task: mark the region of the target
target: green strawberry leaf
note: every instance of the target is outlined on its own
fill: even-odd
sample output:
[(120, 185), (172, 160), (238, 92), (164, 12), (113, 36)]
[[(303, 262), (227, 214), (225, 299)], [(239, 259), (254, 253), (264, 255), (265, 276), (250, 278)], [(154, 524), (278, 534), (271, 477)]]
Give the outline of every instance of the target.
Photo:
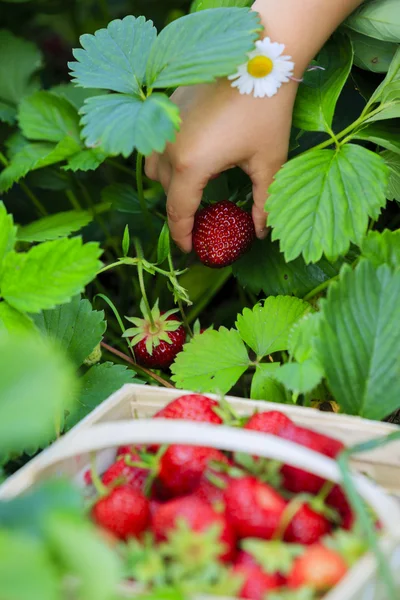
[(386, 264), (395, 269), (400, 268), (400, 230), (394, 231), (385, 230), (381, 233), (374, 231), (369, 232), (368, 236), (364, 239), (361, 248), (362, 256), (368, 259), (376, 267), (382, 264)]
[(304, 362), (310, 358), (315, 354), (314, 342), (319, 333), (319, 329), (320, 313), (308, 313), (301, 319), (294, 324), (288, 336), (288, 350), (292, 358), (293, 358), (298, 362)]
[(296, 394), (304, 394), (312, 391), (321, 381), (324, 375), (323, 369), (316, 359), (308, 359), (301, 363), (289, 363), (283, 364), (275, 374), (275, 379), (288, 389)]
[(194, 0), (191, 5), (190, 12), (195, 12), (208, 9), (226, 7), (226, 8), (233, 7), (241, 7), (241, 8), (250, 6), (252, 4), (251, 0)]
[(398, 43), (400, 38), (400, 13), (397, 0), (375, 0), (371, 2), (364, 3), (354, 12), (349, 16), (345, 23), (347, 27), (370, 37), (389, 42)]
[(68, 303), (51, 310), (47, 310), (32, 316), (33, 320), (37, 327), (43, 334), (60, 341), (65, 351), (70, 357), (73, 362), (79, 367), (101, 340), (106, 328), (106, 323), (104, 319), (104, 312), (93, 310), (89, 301), (76, 296)]
[(289, 263), (285, 261), (284, 255), (279, 250), (279, 242), (272, 242), (270, 235), (264, 240), (255, 240), (248, 252), (232, 265), (232, 272), (242, 286), (256, 294), (262, 290), (266, 296), (273, 295), (291, 295), (302, 297), (325, 281), (336, 276), (343, 261), (332, 263), (323, 258), (315, 264), (306, 265), (303, 258), (299, 257)]
[(378, 102), (384, 102), (398, 99), (398, 93), (400, 89), (400, 48), (398, 48), (391, 62), (386, 76), (379, 86), (374, 91), (368, 101), (366, 109), (367, 108)]
[(126, 157), (130, 156), (135, 148), (144, 155), (148, 155), (153, 151), (162, 152), (167, 142), (173, 142), (180, 123), (179, 110), (164, 94), (155, 93), (144, 100), (125, 94), (109, 94), (88, 99), (81, 110), (83, 116), (81, 122), (83, 126), (82, 134), (88, 147), (100, 147), (106, 154), (113, 155), (121, 154)]
[(22, 334), (35, 331), (35, 326), (32, 320), (29, 316), (15, 309), (6, 302), (0, 302), (0, 332), (7, 331), (12, 334)]
[(240, 543), (243, 550), (250, 554), (265, 572), (272, 574), (278, 572), (284, 575), (288, 574), (292, 568), (293, 560), (304, 552), (304, 547), (298, 544), (291, 544), (285, 543), (279, 540), (273, 541), (267, 541), (251, 538), (247, 538)]
[(286, 163), (277, 174), (275, 180), (269, 189), (270, 195), (265, 207), (269, 214), (268, 222), (273, 228), (272, 239), (278, 239), (287, 261), (293, 260), (301, 254), (307, 263), (318, 261), (324, 252), (328, 259), (334, 259), (347, 253), (351, 242), (360, 245), (367, 230), (369, 217), (376, 220), (386, 202), (385, 193), (389, 174), (389, 170), (380, 156), (362, 147), (346, 143), (340, 150), (312, 150), (301, 155)]
[(384, 42), (362, 34), (347, 28), (346, 32), (349, 36), (354, 49), (354, 64), (359, 67), (373, 72), (386, 73), (397, 49), (397, 43)]
[(157, 263), (162, 264), (167, 258), (169, 254), (170, 250), (170, 234), (168, 224), (164, 222), (164, 224), (159, 237), (157, 247)]
[(242, 338), (246, 343), (256, 354), (260, 358), (277, 351), (286, 350), (288, 345), (288, 336), (292, 326), (297, 321), (304, 315), (312, 310), (312, 307), (307, 303), (297, 298), (286, 296), (279, 296), (277, 297), (270, 297), (266, 299), (263, 305), (258, 304), (252, 309), (245, 308), (242, 314), (238, 315), (236, 325), (239, 332)]
[(43, 141), (59, 142), (66, 137), (72, 137), (75, 141), (80, 142), (80, 136), (79, 117), (76, 108), (65, 99), (47, 91), (39, 91), (24, 99), (19, 106), (18, 117), (20, 127), (23, 135), (29, 139)]
[(25, 145), (22, 149), (14, 154), (10, 163), (0, 174), (0, 192), (7, 191), (30, 171), (42, 168), (59, 162), (64, 160), (68, 157), (75, 154), (80, 150), (80, 146), (76, 140), (70, 137), (66, 137), (57, 144), (47, 142), (33, 143)]
[(59, 514), (48, 519), (47, 534), (49, 544), (63, 569), (79, 582), (80, 593), (82, 598), (96, 598), (96, 600), (108, 600), (113, 597), (121, 578), (120, 565), (116, 552), (105, 542), (100, 533), (90, 522), (84, 521), (79, 517), (69, 515)]
[(0, 100), (0, 121), (12, 125), (15, 123), (16, 119), (17, 112), (16, 108)]
[(289, 400), (286, 393), (281, 383), (275, 379), (275, 375), (279, 368), (279, 363), (261, 363), (256, 366), (256, 369), (252, 379), (251, 385), (250, 398), (256, 400), (266, 400), (272, 402), (285, 403)]
[(0, 578), (3, 597), (18, 600), (58, 600), (60, 587), (59, 572), (47, 545), (44, 541), (30, 536), (22, 531), (16, 532), (4, 529), (0, 531)]
[(0, 273), (1, 275), (2, 265), (3, 261), (7, 253), (13, 250), (16, 240), (16, 232), (17, 228), (14, 224), (12, 215), (8, 214), (3, 202), (0, 200)]
[(18, 227), (17, 240), (28, 242), (40, 242), (54, 240), (69, 235), (73, 232), (77, 231), (92, 221), (93, 217), (88, 211), (80, 210), (71, 210), (44, 217), (27, 225)]
[(335, 398), (339, 400), (343, 411), (351, 414), (379, 420), (385, 417), (398, 407), (398, 400), (400, 393), (400, 380), (398, 376), (398, 357), (400, 353), (400, 304), (397, 300), (400, 296), (400, 270), (392, 271), (388, 265), (382, 265), (376, 269), (368, 260), (362, 260), (353, 272), (348, 266), (343, 268), (339, 281), (330, 286), (327, 299), (321, 302), (322, 315), (320, 325), (320, 334), (316, 340), (316, 348), (327, 378), (329, 386)]
[(148, 21), (143, 16), (136, 18), (130, 15), (122, 19), (115, 19), (108, 24), (107, 28), (96, 31), (94, 35), (85, 34), (79, 38), (83, 49), (74, 49), (73, 54), (77, 62), (70, 62), (68, 65), (72, 72), (72, 81), (82, 87), (106, 89), (127, 94), (140, 95), (141, 89), (144, 82), (145, 72), (149, 54), (156, 38), (157, 33), (152, 21)]
[(352, 134), (353, 139), (364, 140), (371, 142), (396, 154), (400, 154), (400, 127), (396, 121), (396, 125), (390, 121), (380, 121), (376, 123), (371, 123), (366, 125)]
[(333, 118), (337, 101), (350, 72), (353, 60), (353, 50), (349, 38), (345, 35), (338, 33), (329, 39), (319, 54), (316, 60), (317, 65), (322, 68), (312, 73), (313, 85), (300, 85), (296, 98), (293, 116), (293, 123), (295, 127), (308, 131), (324, 131), (329, 133), (331, 131)]
[(86, 99), (95, 96), (100, 95), (103, 91), (100, 89), (91, 89), (78, 87), (71, 83), (64, 83), (53, 87), (49, 90), (53, 93), (65, 99), (71, 103), (78, 111), (83, 105)]
[(84, 287), (94, 278), (101, 264), (99, 258), (101, 251), (97, 243), (82, 244), (81, 238), (63, 239), (46, 242), (33, 247), (26, 253), (9, 252), (5, 258), (3, 272), (0, 281), (1, 295), (9, 304), (18, 310), (35, 313), (45, 309), (53, 308), (57, 305), (70, 301), (73, 296), (83, 291)]
[(246, 62), (248, 52), (252, 50), (261, 28), (257, 13), (246, 8), (219, 8), (192, 13), (176, 20), (163, 29), (155, 41), (149, 56), (146, 73), (147, 86), (151, 88), (164, 88), (210, 82), (233, 73), (238, 65)]
[(86, 149), (79, 152), (68, 158), (67, 164), (61, 168), (64, 170), (70, 170), (74, 172), (79, 171), (84, 171), (95, 170), (106, 160), (107, 156), (101, 149), (95, 148), (90, 149)]
[(389, 200), (395, 200), (400, 201), (400, 154), (397, 154), (388, 150), (384, 150), (381, 154), (390, 170), (389, 180), (386, 195)]
[(362, 532), (357, 527), (352, 531), (346, 531), (342, 529), (338, 529), (331, 535), (324, 537), (323, 541), (326, 546), (340, 553), (347, 563), (350, 568), (368, 551), (368, 544)]
[(11, 106), (17, 106), (26, 95), (30, 94), (38, 87), (37, 82), (33, 77), (35, 73), (42, 65), (42, 55), (36, 45), (24, 39), (14, 36), (10, 31), (0, 30), (0, 100)]
[(66, 429), (68, 430), (80, 421), (109, 396), (127, 383), (140, 383), (140, 379), (135, 379), (135, 373), (121, 365), (116, 365), (110, 362), (105, 362), (91, 367), (84, 375), (81, 379), (81, 384), (82, 388), (76, 407), (66, 418)]
[(61, 422), (65, 410), (70, 410), (74, 403), (77, 385), (75, 370), (58, 348), (47, 340), (42, 339), (36, 334), (31, 336), (25, 335), (21, 338), (19, 336), (2, 334), (0, 338), (0, 359), (2, 367), (2, 375), (0, 379), (0, 452), (18, 452), (31, 445), (36, 445), (47, 441), (56, 435), (58, 426)]
[(223, 394), (228, 392), (240, 377), (247, 369), (250, 363), (246, 348), (237, 330), (221, 327), (218, 331), (208, 330), (201, 335), (195, 336), (189, 343), (185, 344), (182, 352), (178, 354), (171, 368), (173, 381), (181, 388), (191, 389), (201, 392), (218, 392)]

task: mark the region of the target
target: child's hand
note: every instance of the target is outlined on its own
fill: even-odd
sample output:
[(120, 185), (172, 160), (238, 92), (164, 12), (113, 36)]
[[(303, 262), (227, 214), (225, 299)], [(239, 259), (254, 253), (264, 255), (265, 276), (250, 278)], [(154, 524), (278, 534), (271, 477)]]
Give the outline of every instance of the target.
[(266, 237), (266, 215), (264, 211), (267, 190), (275, 173), (286, 160), (293, 105), (297, 86), (292, 82), (283, 86), (277, 95), (265, 102), (250, 96), (243, 96), (224, 79), (214, 84), (180, 88), (173, 94), (172, 99), (180, 108), (183, 122), (175, 143), (168, 146), (162, 155), (154, 154), (146, 161), (146, 175), (150, 178), (161, 182), (167, 195), (167, 211), (171, 234), (176, 243), (185, 251), (190, 251), (194, 215), (201, 201), (203, 189), (211, 177), (234, 166), (239, 166), (248, 174), (253, 183), (253, 218), (257, 237)]
[[(167, 211), (172, 238), (185, 251), (190, 251), (192, 244), (191, 236), (195, 213), (202, 197), (202, 191), (211, 177), (234, 166), (240, 166), (249, 176), (253, 183), (253, 218), (257, 236), (261, 238), (266, 236), (266, 216), (264, 209), (268, 188), (274, 175), (286, 160), (293, 108), (297, 86), (294, 80), (284, 84), (273, 98), (255, 98), (249, 95), (241, 96), (237, 89), (233, 89), (228, 80), (221, 80), (213, 84), (178, 89), (171, 98), (181, 109), (182, 125), (175, 144), (169, 144), (162, 155), (154, 154), (146, 160), (146, 174), (150, 178), (161, 182), (167, 195)], [(330, 35), (353, 9), (361, 4), (361, 0), (256, 0), (252, 8), (259, 12), (267, 35), (275, 42), (285, 43), (285, 54), (292, 56), (295, 63), (294, 76), (299, 79), (309, 63)]]

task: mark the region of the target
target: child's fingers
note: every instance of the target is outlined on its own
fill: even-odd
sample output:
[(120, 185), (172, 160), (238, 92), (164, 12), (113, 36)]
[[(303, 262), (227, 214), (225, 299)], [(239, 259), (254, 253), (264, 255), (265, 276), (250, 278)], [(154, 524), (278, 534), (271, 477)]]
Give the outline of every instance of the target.
[(265, 205), (267, 197), (267, 190), (272, 181), (275, 172), (268, 168), (264, 168), (253, 172), (250, 174), (253, 185), (253, 199), (254, 203), (252, 209), (252, 215), (257, 238), (264, 239), (268, 232), (266, 225), (267, 215), (265, 211)]
[(203, 191), (208, 179), (201, 179), (197, 174), (190, 170), (182, 173), (174, 172), (170, 182), (166, 206), (170, 231), (172, 237), (178, 246), (185, 252), (190, 252), (192, 245), (192, 233), (194, 221), (194, 216), (202, 198)]

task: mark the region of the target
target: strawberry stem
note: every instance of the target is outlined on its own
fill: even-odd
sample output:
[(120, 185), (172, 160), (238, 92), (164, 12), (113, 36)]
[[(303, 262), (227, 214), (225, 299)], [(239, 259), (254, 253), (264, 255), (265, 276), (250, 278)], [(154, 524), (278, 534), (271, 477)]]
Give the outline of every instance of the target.
[(292, 520), (296, 514), (300, 509), (306, 502), (304, 496), (300, 495), (292, 499), (286, 506), (281, 518), (279, 525), (274, 534), (272, 539), (281, 541), (282, 540), (287, 528)]
[[(181, 298), (177, 295), (176, 299), (182, 318), (183, 323), (186, 330), (188, 334), (192, 339), (193, 333), (190, 326), (184, 310), (183, 305)], [(169, 278), (173, 286), (174, 282), (178, 283), (177, 281), (175, 269), (173, 263), (171, 251), (169, 247), (168, 256), (168, 264), (170, 269)]]
[(96, 457), (95, 453), (91, 453), (90, 464), (91, 462), (91, 474), (92, 482), (94, 486), (100, 497), (106, 496), (108, 492), (107, 488), (101, 480), (97, 471), (96, 461)]
[(147, 316), (150, 322), (152, 328), (155, 328), (155, 325), (152, 312), (150, 306), (147, 295), (144, 282), (143, 271), (143, 263), (142, 265), (143, 254), (141, 246), (139, 240), (136, 238), (133, 240), (138, 259), (138, 263), (137, 267), (138, 269), (138, 274), (139, 284), (143, 300), (145, 305)]

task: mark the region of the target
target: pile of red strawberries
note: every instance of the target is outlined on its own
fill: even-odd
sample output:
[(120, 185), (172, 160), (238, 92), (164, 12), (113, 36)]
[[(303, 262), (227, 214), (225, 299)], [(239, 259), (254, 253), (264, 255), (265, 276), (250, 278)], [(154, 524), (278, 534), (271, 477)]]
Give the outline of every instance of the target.
[[(165, 563), (174, 554), (165, 550), (170, 540), (176, 543), (177, 532), (186, 537), (186, 557), (198, 540), (198, 551), (204, 564), (205, 545), (211, 540), (210, 559), (220, 565), (226, 577), (237, 584), (229, 595), (257, 600), (272, 598), (318, 598), (342, 579), (351, 564), (343, 539), (353, 537), (353, 561), (354, 553), (353, 513), (341, 488), (300, 469), (259, 458), (222, 452), (211, 448), (182, 445), (171, 445), (167, 447), (138, 448), (126, 446), (118, 448), (117, 459), (102, 476), (102, 495), (95, 500), (91, 512), (94, 521), (117, 539), (150, 545), (155, 553), (159, 547)], [(337, 440), (297, 425), (283, 413), (275, 410), (256, 414), (246, 419), (238, 419), (235, 425), (250, 430), (272, 434), (297, 443), (334, 459), (344, 446)], [(154, 418), (182, 419), (220, 424), (224, 422), (224, 407), (203, 395), (191, 394), (177, 398), (157, 413)], [(89, 471), (85, 476), (89, 485), (93, 480)], [(197, 554), (193, 551), (191, 566), (195, 565)], [(196, 591), (207, 593), (210, 587)], [(232, 412), (228, 417), (232, 425)]]

